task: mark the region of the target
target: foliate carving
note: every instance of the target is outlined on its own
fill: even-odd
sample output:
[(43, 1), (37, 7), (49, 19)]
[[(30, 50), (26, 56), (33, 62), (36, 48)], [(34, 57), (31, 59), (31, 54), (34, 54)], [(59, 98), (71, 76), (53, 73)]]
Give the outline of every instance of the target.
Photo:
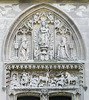
[(35, 24), (41, 22), (39, 21), (40, 19), (40, 13), (36, 13), (34, 16), (34, 22)]
[(48, 23), (52, 23), (53, 25), (54, 21), (54, 18), (53, 13), (49, 12), (48, 15), (48, 19), (49, 19)]
[(59, 20), (55, 20), (55, 25), (56, 33), (60, 33), (63, 34), (67, 32), (67, 28), (64, 26), (63, 22), (62, 22)]
[(11, 84), (11, 89), (16, 88), (23, 87), (21, 88), (31, 87), (29, 88), (34, 87), (61, 87), (59, 88), (64, 87), (70, 87), (79, 86), (79, 79), (78, 81), (79, 76), (77, 72), (71, 73), (72, 72), (60, 71), (56, 71), (50, 70), (44, 71), (46, 70), (41, 71), (37, 70), (38, 71), (27, 72), (29, 71), (25, 71), (19, 72), (21, 71), (15, 72), (12, 71)]
[(12, 44), (11, 47), (11, 59), (16, 60), (16, 59), (19, 60), (23, 61), (32, 60), (46, 61), (53, 60), (77, 60), (77, 50), (76, 43), (72, 34), (71, 30), (63, 20), (61, 20), (61, 18), (54, 13), (50, 11), (43, 10), (42, 12), (40, 11), (37, 12), (32, 15), (26, 20), (20, 26), (17, 31)]
[(43, 21), (47, 21), (49, 23), (54, 23), (54, 14), (52, 12), (48, 12), (44, 11), (45, 12), (38, 12), (34, 14), (34, 21), (35, 25), (37, 22), (38, 24), (42, 22)]

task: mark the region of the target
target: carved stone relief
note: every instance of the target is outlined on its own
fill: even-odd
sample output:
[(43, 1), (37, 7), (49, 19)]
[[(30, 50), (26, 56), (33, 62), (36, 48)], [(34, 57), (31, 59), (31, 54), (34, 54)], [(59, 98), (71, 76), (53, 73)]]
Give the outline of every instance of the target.
[(20, 88), (25, 88), (30, 87), (28, 88), (35, 87), (39, 87), (37, 88), (42, 87), (57, 87), (55, 88), (69, 87), (74, 88), (72, 87), (77, 86), (78, 88), (79, 84), (79, 77), (78, 72), (74, 71), (66, 71), (58, 70), (60, 71), (54, 70), (40, 70), (42, 71), (36, 70), (32, 70), (34, 71), (17, 71), (19, 72), (15, 71), (12, 71), (11, 74), (12, 75), (10, 85), (11, 83), (10, 87), (11, 85), (11, 89)]
[(11, 54), (12, 58), (10, 59), (14, 60), (17, 60), (26, 61), (31, 59), (31, 51), (32, 39), (31, 41), (32, 37), (31, 35), (32, 27), (31, 21), (28, 21), (28, 22), (24, 24), (20, 29), (19, 27), (17, 34), (16, 34), (12, 45)]
[[(14, 26), (16, 26), (9, 32), (11, 32), (10, 36), (6, 45), (6, 49), (5, 51), (6, 55), (5, 59), (6, 63), (6, 70), (8, 74), (6, 74), (6, 84), (8, 95), (12, 95), (16, 96), (22, 93), (36, 94), (37, 93), (39, 94), (42, 100), (49, 100), (49, 95), (52, 94), (56, 94), (56, 95), (68, 93), (69, 96), (69, 93), (73, 99), (73, 95), (81, 94), (82, 93), (82, 89), (84, 82), (83, 76), (84, 68), (83, 64), (77, 60), (81, 60), (83, 57), (80, 56), (83, 51), (81, 47), (80, 47), (82, 43), (80, 43), (81, 41), (76, 39), (79, 39), (76, 34), (77, 34), (76, 28), (71, 26), (72, 25), (64, 14), (62, 14), (59, 10), (59, 12), (49, 9), (49, 10), (44, 7), (43, 8), (35, 10), (34, 12), (29, 12), (29, 10), (25, 16), (24, 12), (23, 18), (19, 19)], [(10, 42), (9, 44), (9, 40), (11, 40)]]
[(47, 11), (43, 9), (43, 11), (39, 11), (33, 14), (25, 21), (24, 22), (16, 32), (16, 34), (14, 38), (13, 42), (11, 46), (11, 54), (10, 58), (14, 60), (27, 61), (31, 60), (44, 61), (57, 60), (61, 61), (66, 60), (77, 60), (77, 52), (76, 41), (75, 43), (74, 38), (71, 30), (64, 21), (61, 20), (60, 16), (58, 16), (54, 13), (50, 11)]
[(11, 88), (16, 87), (19, 85), (18, 82), (18, 72), (14, 71), (12, 75), (11, 76), (11, 80), (10, 84)]

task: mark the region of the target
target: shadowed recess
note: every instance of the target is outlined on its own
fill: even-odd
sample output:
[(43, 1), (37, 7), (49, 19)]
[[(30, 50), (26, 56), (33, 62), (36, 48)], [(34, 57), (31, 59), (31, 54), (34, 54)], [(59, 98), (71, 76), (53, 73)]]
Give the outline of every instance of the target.
[(29, 96), (20, 96), (22, 97), (18, 97), (17, 100), (40, 100), (40, 98), (39, 97)]
[(52, 96), (54, 97), (50, 97), (49, 100), (71, 100), (71, 97), (67, 96)]

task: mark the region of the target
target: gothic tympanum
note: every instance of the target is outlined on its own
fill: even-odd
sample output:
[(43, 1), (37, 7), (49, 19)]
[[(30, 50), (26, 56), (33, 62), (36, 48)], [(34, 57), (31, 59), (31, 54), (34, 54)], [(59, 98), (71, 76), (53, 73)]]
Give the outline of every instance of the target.
[[(44, 9), (41, 13), (41, 11), (39, 11), (30, 16), (30, 18), (23, 23), (18, 30), (16, 36), (15, 34), (14, 40), (11, 47), (12, 51), (11, 55), (11, 59), (15, 60), (26, 61), (32, 60), (41, 61), (48, 61), (55, 60), (62, 61), (67, 60), (65, 61), (76, 60), (77, 58), (77, 53), (76, 44), (74, 40), (73, 35), (70, 29), (71, 28), (67, 26), (66, 23), (61, 20), (59, 16), (58, 16), (54, 13), (50, 11), (45, 11)], [(14, 50), (13, 48), (14, 46)]]

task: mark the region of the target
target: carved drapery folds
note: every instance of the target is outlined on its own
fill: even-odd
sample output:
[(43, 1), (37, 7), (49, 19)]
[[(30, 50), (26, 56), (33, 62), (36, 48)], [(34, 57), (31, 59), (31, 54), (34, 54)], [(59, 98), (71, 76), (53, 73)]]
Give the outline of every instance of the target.
[(10, 59), (12, 60), (27, 61), (31, 60), (42, 61), (59, 60), (59, 61), (68, 60), (77, 60), (78, 58), (78, 54), (77, 56), (78, 51), (77, 50), (76, 41), (74, 39), (73, 32), (72, 32), (70, 27), (65, 22), (61, 20), (60, 16), (57, 16), (54, 12), (48, 11), (47, 11), (43, 9), (43, 11), (39, 11), (33, 14), (25, 21), (23, 23), (17, 30), (12, 44), (11, 45), (11, 50)]
[(32, 35), (31, 37), (32, 29), (32, 22), (30, 19), (28, 22), (23, 24), (18, 30), (16, 35), (15, 35), (11, 49), (11, 59), (14, 60), (18, 60), (25, 61), (29, 59), (31, 59), (31, 45), (32, 39), (31, 41)]

